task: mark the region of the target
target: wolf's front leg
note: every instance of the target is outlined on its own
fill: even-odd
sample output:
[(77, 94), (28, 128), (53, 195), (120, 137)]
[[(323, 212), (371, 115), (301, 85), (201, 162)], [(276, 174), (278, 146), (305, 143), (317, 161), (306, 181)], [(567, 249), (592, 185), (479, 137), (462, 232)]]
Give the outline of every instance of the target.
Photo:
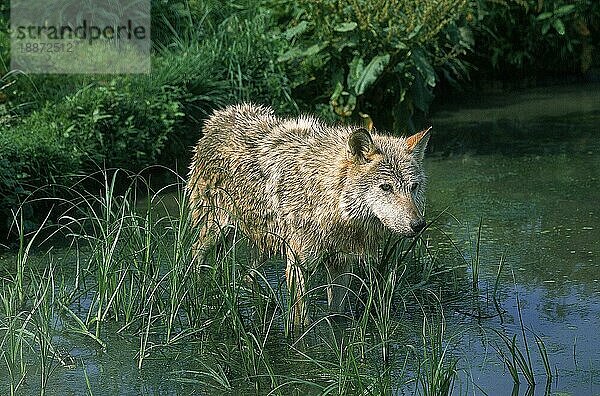
[(290, 314), (293, 319), (294, 326), (308, 325), (309, 321), (307, 305), (306, 286), (304, 274), (304, 257), (295, 253), (289, 248), (286, 257), (286, 279), (291, 307), (291, 311)]
[(331, 313), (343, 313), (347, 311), (349, 307), (349, 300), (351, 276), (351, 266), (346, 258), (342, 257), (331, 257), (326, 262), (326, 267), (328, 278), (327, 292), (329, 309)]

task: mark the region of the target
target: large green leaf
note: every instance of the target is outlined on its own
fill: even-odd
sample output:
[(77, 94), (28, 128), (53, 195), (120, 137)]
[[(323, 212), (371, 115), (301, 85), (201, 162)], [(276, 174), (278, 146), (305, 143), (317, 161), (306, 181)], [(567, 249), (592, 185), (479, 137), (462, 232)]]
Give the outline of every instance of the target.
[(549, 31), (550, 27), (550, 21), (546, 21), (542, 26), (541, 31), (542, 35), (544, 35)]
[(433, 68), (429, 62), (424, 52), (420, 49), (416, 49), (412, 51), (412, 59), (417, 69), (421, 74), (426, 83), (431, 87), (435, 87), (436, 79), (435, 72)]
[(339, 32), (346, 32), (354, 30), (358, 26), (356, 22), (343, 22), (345, 23), (341, 23), (334, 27), (334, 31)]
[(362, 75), (364, 71), (364, 61), (362, 57), (356, 55), (352, 60), (349, 65), (349, 72), (347, 78), (347, 85), (348, 89), (353, 89)]
[(370, 61), (368, 65), (361, 70), (357, 75), (358, 76), (351, 87), (354, 89), (355, 95), (359, 96), (363, 94), (377, 79), (382, 73), (384, 71), (390, 60), (390, 55), (388, 54), (376, 56)]
[(277, 58), (277, 62), (285, 62), (299, 58), (314, 56), (315, 55), (328, 46), (329, 42), (325, 40), (325, 42), (319, 44), (315, 44), (303, 50), (297, 47), (294, 47), (284, 53)]
[(568, 4), (560, 7), (554, 12), (555, 16), (563, 16), (570, 13), (574, 11), (576, 7), (574, 4)]
[(303, 52), (300, 48), (294, 47), (293, 47), (278, 57), (277, 60), (279, 62), (285, 62), (299, 58), (303, 56)]
[(559, 35), (564, 35), (565, 33), (565, 27), (563, 23), (560, 19), (554, 19), (552, 23), (553, 26)]
[(544, 12), (540, 14), (535, 18), (539, 21), (543, 20), (548, 19), (551, 17), (552, 17), (553, 13), (551, 12)]
[(295, 26), (294, 26), (286, 30), (283, 34), (286, 39), (289, 40), (305, 32), (309, 29), (310, 25), (307, 21), (302, 21)]
[(330, 104), (334, 107), (339, 105), (339, 99), (341, 96), (344, 89), (343, 84), (339, 81), (338, 80), (335, 84), (335, 88), (330, 98)]

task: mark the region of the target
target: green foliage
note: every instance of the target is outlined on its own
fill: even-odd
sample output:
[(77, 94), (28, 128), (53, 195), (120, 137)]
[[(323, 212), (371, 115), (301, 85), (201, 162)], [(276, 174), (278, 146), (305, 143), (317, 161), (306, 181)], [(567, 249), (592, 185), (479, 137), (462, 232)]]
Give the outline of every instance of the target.
[(415, 128), (413, 119), (427, 111), (441, 79), (454, 83), (467, 74), (466, 54), (473, 47), (474, 35), (477, 45), (470, 61), (483, 71), (534, 73), (540, 70), (585, 68), (592, 64), (592, 42), (597, 39), (599, 3), (594, 1), (480, 0), (428, 0), (416, 2), (405, 0), (321, 0), (317, 1), (247, 0), (152, 0), (153, 45), (152, 73), (147, 76), (27, 75), (9, 70), (8, 4), (0, 5), (0, 132), (3, 136), (0, 151), (0, 210), (5, 216), (34, 187), (69, 174), (88, 171), (99, 165), (137, 169), (156, 162), (170, 165), (187, 160), (189, 149), (199, 137), (202, 120), (215, 108), (244, 100), (270, 105), (279, 113), (316, 112), (331, 120), (372, 122), (379, 128), (405, 132)]
[[(220, 53), (222, 57), (220, 62), (225, 68), (225, 80), (229, 82), (232, 94), (236, 101), (251, 101), (270, 105), (280, 113), (286, 113), (297, 112), (297, 108), (291, 94), (291, 83), (286, 72), (284, 65), (277, 62), (277, 56), (289, 46), (286, 40), (279, 35), (272, 35), (274, 23), (271, 11), (262, 7), (248, 15), (248, 11), (233, 14), (218, 25), (219, 32), (218, 36), (221, 47)], [(251, 9), (256, 6), (250, 4)]]
[(168, 46), (172, 41), (174, 35), (180, 37), (193, 37), (198, 34), (198, 30), (202, 31), (204, 26), (201, 22), (205, 17), (211, 6), (210, 1), (186, 0), (177, 0), (173, 1), (165, 0), (151, 0), (151, 7), (152, 33), (152, 39), (155, 46)]
[(458, 24), (467, 1), (453, 0), (416, 2), (401, 0), (354, 0), (349, 2), (338, 0), (304, 1), (288, 8), (282, 19), (282, 26), (289, 19), (291, 24), (282, 34), (290, 43), (290, 48), (279, 57), (279, 61), (286, 64), (294, 85), (297, 97), (310, 105), (315, 105), (331, 118), (357, 118), (360, 113), (374, 117), (376, 125), (393, 126), (396, 131), (412, 129), (410, 119), (415, 110), (426, 111), (433, 97), (433, 89), (439, 80), (440, 71), (448, 78), (457, 78), (464, 70), (464, 65), (456, 58), (470, 48), (471, 43), (470, 32)]
[(168, 137), (172, 133), (177, 122), (183, 116), (179, 99), (181, 95), (177, 87), (159, 85), (154, 87), (149, 80), (147, 84), (127, 79), (116, 79), (105, 84), (93, 86), (86, 86), (60, 104), (47, 108), (46, 112), (56, 112), (63, 115), (65, 122), (60, 127), (60, 138), (71, 142), (75, 150), (85, 155), (91, 161), (98, 164), (106, 163), (112, 166), (121, 166), (136, 169), (152, 164), (156, 161)]
[[(276, 25), (271, 8), (259, 6), (252, 0), (235, 1), (204, 1), (181, 0), (173, 2), (153, 2), (153, 37), (160, 59), (167, 59), (176, 63), (181, 63), (183, 59), (176, 59), (192, 54), (203, 53), (202, 59), (209, 59), (189, 70), (193, 74), (201, 73), (205, 75), (204, 83), (209, 82), (220, 86), (219, 105), (244, 101), (251, 101), (270, 105), (281, 113), (297, 112), (297, 108), (291, 96), (290, 84), (284, 67), (276, 62), (277, 56), (288, 47), (287, 41), (280, 36), (271, 34)], [(172, 78), (178, 79), (174, 72)]]
[(529, 0), (513, 0), (499, 1), (479, 0), (472, 3), (472, 12), (469, 16), (476, 40), (473, 63), (480, 65), (481, 72), (492, 71), (495, 77), (509, 77), (514, 80), (515, 75), (538, 75), (546, 73), (557, 73), (585, 71), (591, 66), (591, 47), (593, 38), (590, 32), (590, 27), (599, 23), (600, 8), (597, 1), (585, 0), (574, 2), (566, 0), (545, 1)]
[[(10, 7), (9, 9), (10, 3), (8, 2), (4, 2), (0, 3), (0, 35), (4, 35), (8, 29), (3, 28), (8, 25), (8, 23), (10, 15)], [(4, 48), (0, 47), (1, 48), (4, 50)]]
[(0, 218), (4, 219), (0, 227), (7, 226), (7, 222), (11, 219), (10, 210), (19, 204), (37, 187), (60, 181), (62, 177), (80, 168), (80, 158), (58, 135), (59, 126), (63, 121), (60, 116), (52, 113), (35, 113), (23, 123), (13, 127), (5, 127), (0, 129)]
[[(9, 33), (0, 28), (0, 75), (6, 74), (9, 70), (9, 48), (10, 50), (9, 41)], [(2, 22), (0, 19), (0, 27), (2, 26)]]
[[(26, 117), (0, 125), (0, 212), (7, 220), (11, 218), (10, 209), (14, 210), (36, 189), (50, 183), (65, 182), (76, 173), (88, 172), (102, 165), (123, 166), (138, 170), (145, 166), (156, 162), (169, 136), (173, 134), (183, 115), (180, 89), (168, 85), (156, 84), (151, 76), (141, 78), (120, 77), (88, 85), (57, 103), (48, 103)], [(30, 220), (31, 213), (26, 213), (26, 220)]]

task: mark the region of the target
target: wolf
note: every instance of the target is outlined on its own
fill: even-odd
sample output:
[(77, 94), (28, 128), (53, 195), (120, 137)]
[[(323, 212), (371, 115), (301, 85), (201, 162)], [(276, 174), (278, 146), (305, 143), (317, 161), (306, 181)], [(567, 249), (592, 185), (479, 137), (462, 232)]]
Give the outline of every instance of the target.
[(284, 254), (286, 262), (286, 280), (291, 300), (294, 323), (308, 323), (305, 274), (312, 262), (323, 262), (328, 276), (327, 294), (330, 311), (345, 311), (352, 263), (364, 255), (376, 255), (382, 241), (393, 234), (412, 238), (425, 228), (424, 210), (426, 179), (423, 164), (424, 153), (430, 136), (430, 128), (406, 138), (395, 137), (355, 126), (339, 126), (329, 125), (312, 116), (304, 115), (292, 118), (278, 117), (270, 107), (245, 103), (217, 110), (204, 122), (203, 133), (194, 150), (186, 189), (189, 195), (193, 223), (200, 228), (195, 254), (202, 259), (209, 248), (217, 243), (228, 226), (236, 224), (261, 252)]

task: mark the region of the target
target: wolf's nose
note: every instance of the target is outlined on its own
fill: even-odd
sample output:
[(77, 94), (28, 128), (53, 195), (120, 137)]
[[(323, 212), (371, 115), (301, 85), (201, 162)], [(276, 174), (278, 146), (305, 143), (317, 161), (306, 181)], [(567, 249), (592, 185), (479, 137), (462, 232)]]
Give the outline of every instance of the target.
[(412, 230), (416, 233), (422, 230), (426, 225), (426, 223), (424, 219), (420, 218), (419, 219), (415, 219), (410, 222), (410, 226)]

